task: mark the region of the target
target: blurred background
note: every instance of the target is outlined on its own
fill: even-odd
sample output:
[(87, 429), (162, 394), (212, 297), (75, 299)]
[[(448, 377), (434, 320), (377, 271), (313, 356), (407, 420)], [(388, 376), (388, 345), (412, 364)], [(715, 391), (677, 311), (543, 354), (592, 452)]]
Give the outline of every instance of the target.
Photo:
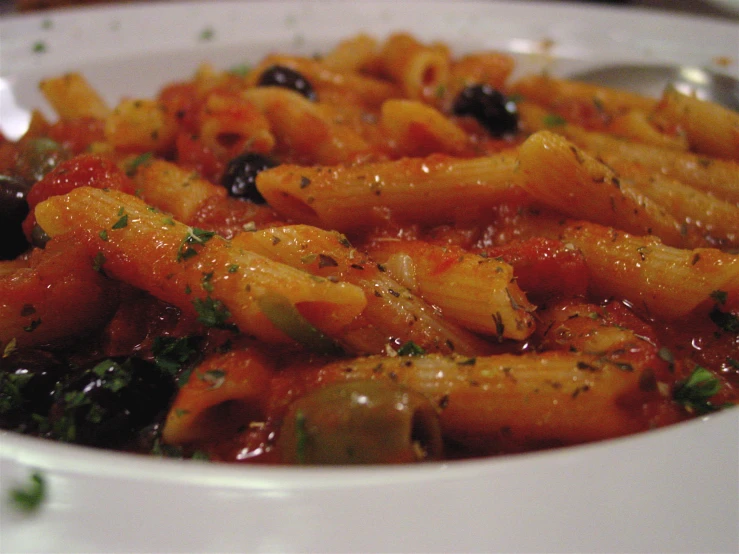
[[(625, 8), (644, 7), (655, 10), (698, 14), (708, 16), (730, 19), (739, 21), (739, 0), (544, 0), (551, 2), (559, 2), (564, 1), (595, 4), (602, 4), (619, 5)], [(33, 11), (78, 5), (100, 4), (113, 1), (111, 0), (0, 0), (0, 14), (7, 13)], [(125, 1), (148, 1), (146, 0), (121, 0)], [(206, 2), (219, 0), (199, 0)], [(520, 2), (525, 2), (530, 0), (516, 0)], [(305, 0), (309, 1), (320, 1), (318, 0)]]

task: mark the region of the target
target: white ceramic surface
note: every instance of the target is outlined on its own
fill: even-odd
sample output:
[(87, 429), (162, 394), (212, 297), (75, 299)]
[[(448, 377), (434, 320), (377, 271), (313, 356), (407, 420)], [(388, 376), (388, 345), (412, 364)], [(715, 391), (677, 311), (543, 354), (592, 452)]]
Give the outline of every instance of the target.
[[(138, 457), (52, 443), (0, 432), (0, 552), (334, 552), (574, 552), (739, 552), (739, 408), (703, 419), (624, 439), (548, 452), (486, 460), (394, 468), (276, 468), (229, 466)], [(126, 95), (152, 95), (164, 82), (190, 76), (199, 63), (208, 60), (220, 68), (257, 60), (271, 50), (315, 53), (360, 30), (381, 36), (398, 29), (410, 30), (423, 39), (444, 39), (457, 51), (495, 47), (517, 53), (522, 73), (543, 68), (560, 74), (605, 62), (677, 62), (707, 65), (739, 77), (739, 26), (729, 22), (574, 4), (518, 2), (220, 2), (146, 4), (69, 10), (30, 16), (9, 16), (0, 20), (0, 129), (10, 137), (23, 133), (31, 107), (44, 107), (36, 87), (39, 78), (81, 69), (111, 103)], [(20, 514), (8, 501), (9, 489), (26, 483), (31, 470), (41, 470), (48, 480), (48, 498), (36, 514)]]

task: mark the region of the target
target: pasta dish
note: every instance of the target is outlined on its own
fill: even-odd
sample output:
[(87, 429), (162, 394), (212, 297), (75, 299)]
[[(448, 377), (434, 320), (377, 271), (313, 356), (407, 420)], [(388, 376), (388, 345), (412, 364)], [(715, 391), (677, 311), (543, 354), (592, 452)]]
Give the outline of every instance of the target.
[(217, 461), (286, 464), (369, 464), (423, 462), (525, 452), (609, 439), (657, 428), (733, 406), (739, 382), (739, 114), (668, 87), (659, 99), (539, 74), (512, 79), (515, 60), (504, 52), (452, 52), (447, 45), (399, 32), (384, 38), (354, 35), (314, 58), (274, 52), (253, 66), (221, 70), (202, 64), (191, 78), (165, 85), (154, 98), (127, 98), (110, 107), (80, 72), (48, 77), (39, 87), (58, 117), (54, 122), (34, 111), (28, 131), (18, 141), (0, 140), (0, 307), (0, 427), (40, 437), (116, 450)]

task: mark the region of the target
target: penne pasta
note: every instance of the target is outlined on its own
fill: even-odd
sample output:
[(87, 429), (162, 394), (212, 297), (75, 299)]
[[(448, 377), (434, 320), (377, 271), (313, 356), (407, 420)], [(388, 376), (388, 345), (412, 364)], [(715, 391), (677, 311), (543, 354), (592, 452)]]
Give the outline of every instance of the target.
[(351, 246), (343, 235), (308, 226), (290, 226), (262, 231), (243, 233), (234, 238), (234, 243), (271, 259), (308, 272), (319, 277), (353, 284), (364, 291), (367, 303), (361, 317), (343, 333), (340, 340), (355, 352), (372, 353), (384, 353), (390, 345), (399, 346), (410, 341), (431, 352), (456, 353), (471, 355), (488, 352), (491, 348), (484, 341), (445, 319), (431, 306), (425, 303), (390, 275), (387, 269)]
[(62, 76), (41, 81), (39, 89), (61, 119), (72, 119), (86, 117), (105, 119), (110, 113), (110, 109), (102, 98), (97, 92), (81, 74), (74, 72)]
[(431, 45), (424, 45), (408, 34), (398, 33), (388, 37), (382, 46), (380, 54), (380, 64), (383, 72), (400, 85), (403, 92), (410, 99), (430, 102), (439, 96), (439, 90), (443, 91), (448, 82), (450, 61), (448, 56), (448, 52), (440, 48), (435, 48)]
[[(335, 334), (352, 321), (363, 309), (366, 303), (364, 293), (353, 285), (315, 279), (306, 274), (248, 251), (233, 247), (224, 239), (187, 226), (125, 194), (84, 187), (76, 189), (64, 197), (54, 197), (36, 206), (36, 220), (52, 238), (71, 231), (82, 232), (89, 253), (100, 261), (98, 265), (108, 274), (124, 282), (138, 287), (196, 317), (205, 325), (215, 327), (237, 326), (242, 331), (272, 342), (287, 342), (290, 336), (273, 325), (273, 312), (293, 310), (295, 318), (302, 316), (311, 324), (330, 335)], [(142, 260), (131, 264), (132, 259)]]
[(654, 117), (668, 125), (675, 125), (685, 132), (691, 146), (696, 152), (720, 158), (739, 161), (739, 113), (714, 103), (704, 101), (692, 96), (684, 94), (673, 87), (668, 87), (654, 111)]
[(550, 206), (574, 218), (591, 218), (603, 225), (613, 226), (637, 234), (657, 234), (666, 244), (681, 245), (686, 240), (684, 231), (676, 218), (610, 169), (564, 139), (548, 131), (542, 131), (533, 135), (521, 146), (519, 155), (521, 175), (520, 183), (530, 194)]
[(185, 222), (192, 221), (201, 205), (209, 199), (214, 197), (224, 198), (227, 192), (222, 187), (218, 187), (200, 177), (194, 172), (186, 170), (180, 166), (160, 159), (145, 159), (136, 166), (133, 177), (138, 195), (147, 203), (159, 209), (172, 215), (175, 219)]
[(126, 151), (143, 152), (154, 151), (161, 152), (173, 147), (177, 126), (174, 116), (168, 113), (161, 104), (150, 100), (124, 100), (105, 118), (105, 139), (114, 147)]
[(188, 380), (180, 389), (168, 414), (162, 433), (162, 439), (166, 444), (185, 445), (214, 439), (213, 430), (218, 429), (218, 438), (229, 438), (254, 421), (263, 420), (273, 372), (271, 365), (264, 355), (253, 348), (243, 348), (220, 354), (215, 354), (205, 360), (191, 372)]
[(368, 251), (373, 258), (384, 265), (392, 276), (432, 305), (437, 306), (444, 316), (470, 330), (502, 339), (525, 340), (534, 330), (534, 320), (530, 314), (535, 308), (528, 301), (516, 282), (511, 266), (499, 260), (473, 255), (460, 248), (435, 246), (413, 241), (383, 240), (371, 245)]
[(733, 298), (739, 293), (739, 257), (710, 248), (680, 249), (664, 245), (657, 238), (635, 236), (589, 223), (584, 222), (566, 226), (562, 236), (563, 240), (570, 242), (583, 253), (591, 274), (591, 286), (594, 293), (607, 297), (614, 296), (628, 300), (639, 309), (652, 316), (673, 320), (683, 319), (702, 307), (706, 311), (715, 303), (710, 296), (716, 291), (724, 291)]
[[(652, 390), (642, 391), (640, 377), (644, 369), (625, 371), (606, 366), (597, 357), (574, 353), (553, 352), (540, 355), (506, 355), (473, 357), (443, 357), (436, 355), (413, 357), (374, 357), (336, 362), (316, 369), (306, 368), (292, 376), (305, 390), (335, 382), (373, 379), (384, 380), (404, 385), (427, 396), (438, 408), (443, 435), (465, 444), (478, 445), (483, 442), (491, 450), (514, 443), (524, 447), (543, 441), (549, 444), (568, 444), (623, 435), (643, 429), (634, 409), (625, 399), (636, 397), (643, 401), (658, 400), (659, 394)], [(278, 397), (271, 401), (279, 407), (282, 400)], [(598, 412), (598, 419), (587, 416)]]
[(382, 104), (380, 122), (385, 129), (396, 151), (402, 156), (425, 156), (437, 152), (452, 155), (463, 155), (469, 148), (469, 141), (466, 133), (434, 108), (418, 101), (404, 100), (389, 100)]
[(516, 177), (516, 155), (510, 152), (481, 158), (463, 159), (436, 156), (366, 164), (359, 166), (307, 167), (292, 165), (283, 165), (260, 173), (257, 178), (257, 188), (272, 206), (297, 221), (313, 225), (320, 225), (346, 232), (392, 220), (433, 224), (481, 219), (488, 210), (515, 195), (514, 184)]
[(345, 159), (360, 159), (368, 154), (370, 147), (362, 137), (348, 125), (336, 122), (332, 115), (332, 111), (325, 106), (319, 106), (298, 93), (279, 87), (256, 87), (243, 91), (244, 99), (254, 104), (264, 115), (268, 121), (276, 142), (276, 148), (286, 152), (298, 159), (321, 164), (333, 164)]

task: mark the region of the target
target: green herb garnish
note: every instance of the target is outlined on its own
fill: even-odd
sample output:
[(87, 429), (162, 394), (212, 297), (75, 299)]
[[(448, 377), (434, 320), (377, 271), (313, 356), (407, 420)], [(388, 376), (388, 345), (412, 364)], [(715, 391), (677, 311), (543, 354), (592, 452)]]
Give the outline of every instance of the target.
[(215, 232), (194, 228), (188, 228), (187, 234), (183, 239), (178, 250), (176, 260), (179, 262), (190, 258), (197, 255), (197, 250), (193, 249), (195, 245), (202, 245), (209, 241), (215, 234)]
[(722, 330), (731, 333), (739, 333), (739, 317), (730, 313), (723, 312), (716, 308), (709, 313), (710, 319)]
[(683, 381), (677, 383), (673, 391), (673, 399), (684, 407), (688, 412), (699, 414), (706, 414), (720, 409), (720, 407), (713, 404), (709, 399), (718, 393), (721, 387), (721, 383), (715, 375), (705, 368), (697, 366), (688, 378)]
[(561, 116), (556, 114), (548, 114), (543, 117), (543, 124), (548, 127), (554, 127), (563, 126), (567, 124), (567, 120)]
[(10, 490), (10, 498), (14, 506), (21, 511), (29, 513), (37, 510), (41, 505), (46, 496), (46, 483), (44, 477), (39, 471), (34, 471), (30, 477), (30, 482), (26, 486), (14, 488)]
[(174, 376), (184, 365), (191, 361), (197, 352), (197, 338), (188, 336), (184, 337), (171, 337), (161, 336), (154, 339), (152, 347), (152, 353), (154, 357), (154, 361), (159, 368)]
[(194, 307), (198, 315), (197, 320), (201, 323), (208, 327), (227, 329), (232, 328), (227, 322), (231, 315), (231, 313), (221, 301), (208, 296), (204, 299), (197, 298), (193, 300)]
[(407, 341), (399, 347), (397, 351), (398, 355), (403, 356), (421, 356), (427, 354), (426, 350), (412, 341)]

